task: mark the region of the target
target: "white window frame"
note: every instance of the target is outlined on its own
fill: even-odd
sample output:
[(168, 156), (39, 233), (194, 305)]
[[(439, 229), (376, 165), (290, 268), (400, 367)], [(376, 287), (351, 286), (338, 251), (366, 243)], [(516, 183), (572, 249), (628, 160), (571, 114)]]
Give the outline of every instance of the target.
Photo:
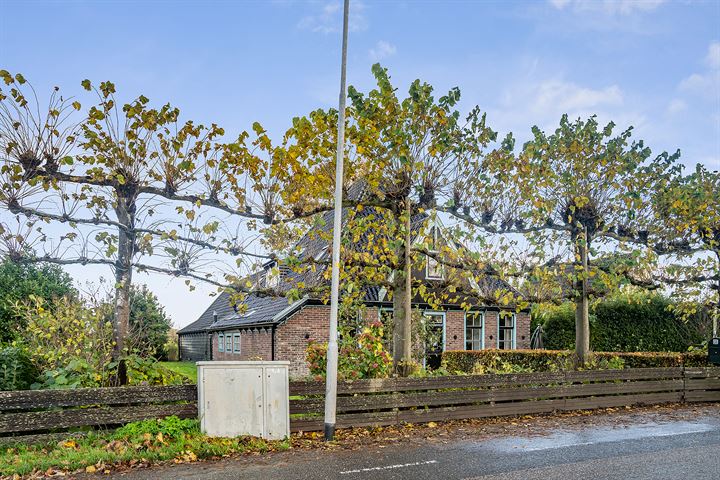
[(224, 352), (225, 345), (224, 342), (224, 334), (220, 333), (218, 333), (218, 351), (220, 352)]
[[(225, 352), (228, 353), (232, 353), (232, 335), (230, 334), (226, 334), (225, 337)], [(230, 340), (230, 344), (229, 347), (231, 348), (228, 348), (228, 340)]]
[(280, 278), (280, 273), (279, 269), (275, 272), (275, 268), (271, 268), (266, 271), (266, 288), (276, 288), (279, 286)]
[[(428, 310), (424, 310), (423, 313), (423, 317), (427, 318), (431, 317), (436, 316), (442, 317), (442, 349), (441, 353), (446, 351), (446, 311)], [(425, 367), (426, 359), (427, 358), (423, 358), (423, 367)]]
[[(426, 279), (431, 280), (444, 280), (444, 266), (436, 259), (430, 256), (426, 256), (426, 269), (425, 273)], [(432, 229), (433, 241), (433, 245), (434, 249), (430, 250), (430, 253), (436, 254), (440, 252), (437, 249), (438, 230), (436, 226), (433, 226)], [(439, 275), (431, 275), (431, 262), (434, 262), (437, 266), (437, 270), (439, 270)]]
[(237, 334), (233, 334), (233, 346), (232, 353), (235, 354), (241, 354), (241, 334), (239, 333), (235, 333)]
[[(465, 350), (467, 350), (467, 341), (468, 343), (467, 333), (468, 325), (467, 321), (469, 315), (479, 316), (481, 320), (481, 327), (470, 327), (475, 329), (479, 329), (481, 333), (480, 344), (480, 351), (485, 349), (485, 311), (470, 311), (465, 313), (464, 318), (464, 336), (463, 345)], [(474, 349), (470, 349), (470, 351), (478, 351)]]
[[(516, 313), (509, 314), (512, 319), (512, 325), (511, 329), (512, 333), (511, 340), (511, 345), (510, 350), (516, 350), (516, 342), (517, 322)], [(507, 327), (501, 327), (501, 318), (508, 315), (502, 315), (503, 312), (498, 312), (497, 322), (496, 347), (500, 350), (501, 337), (500, 333), (502, 328), (503, 330), (507, 330)]]

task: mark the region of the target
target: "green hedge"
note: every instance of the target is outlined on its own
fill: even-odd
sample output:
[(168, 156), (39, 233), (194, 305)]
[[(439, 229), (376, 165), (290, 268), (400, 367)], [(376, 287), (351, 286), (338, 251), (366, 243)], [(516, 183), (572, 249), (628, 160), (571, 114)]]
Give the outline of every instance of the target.
[[(565, 350), (499, 350), (489, 349), (477, 351), (447, 351), (443, 353), (443, 366), (449, 373), (493, 373), (538, 372), (572, 370), (575, 366), (575, 355), (573, 351)], [(690, 366), (709, 366), (706, 353), (699, 352), (687, 353), (655, 352), (593, 352), (592, 357), (585, 368), (590, 369), (671, 367)]]
[(38, 371), (32, 363), (28, 354), (21, 348), (13, 346), (0, 347), (0, 391), (22, 390), (29, 389), (36, 380), (38, 375)]
[[(602, 301), (595, 305), (590, 313), (591, 349), (598, 351), (639, 352), (643, 351), (654, 352), (685, 352), (689, 346), (698, 344), (705, 340), (695, 322), (684, 321), (670, 310), (671, 301), (659, 295), (646, 295), (632, 300), (620, 297)], [(566, 304), (537, 313), (541, 318), (544, 332), (543, 344), (546, 349), (574, 349), (575, 337), (575, 313), (573, 304)]]

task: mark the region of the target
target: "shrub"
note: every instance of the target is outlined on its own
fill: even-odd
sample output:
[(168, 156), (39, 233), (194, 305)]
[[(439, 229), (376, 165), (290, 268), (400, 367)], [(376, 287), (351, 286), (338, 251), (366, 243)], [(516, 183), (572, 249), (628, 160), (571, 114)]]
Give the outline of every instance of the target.
[[(39, 381), (32, 387), (38, 389), (91, 388), (111, 385), (117, 369), (117, 362), (110, 362), (98, 369), (97, 366), (89, 364), (84, 358), (77, 357), (69, 360), (67, 364), (58, 368), (45, 370), (40, 376)], [(129, 385), (173, 385), (186, 383), (190, 381), (187, 377), (165, 367), (152, 358), (143, 358), (136, 355), (130, 355), (125, 357)]]
[(591, 341), (592, 348), (599, 351), (659, 351), (682, 352), (687, 350), (689, 346), (703, 340), (698, 331), (692, 328), (690, 324), (677, 316), (671, 307), (673, 303), (659, 295), (623, 295), (598, 303), (594, 309), (597, 319)]
[(60, 298), (65, 296), (76, 297), (78, 292), (73, 288), (73, 280), (60, 266), (42, 263), (36, 264), (28, 264), (16, 263), (6, 258), (0, 262), (0, 343), (16, 341), (26, 327), (25, 319), (16, 312), (14, 305), (25, 300), (31, 295), (35, 295), (48, 299)]
[[(175, 385), (190, 382), (187, 377), (164, 366), (153, 358), (146, 358), (135, 355), (130, 355), (125, 357), (128, 375), (128, 380), (130, 385)], [(108, 366), (108, 374), (116, 372), (116, 367), (113, 363)]]
[(559, 306), (551, 306), (544, 309), (537, 316), (542, 323), (544, 332), (543, 337), (543, 346), (548, 349), (557, 350), (573, 349), (575, 342), (575, 312), (574, 305), (570, 303), (565, 303)]
[(117, 439), (132, 440), (141, 439), (148, 434), (155, 436), (161, 434), (165, 437), (176, 439), (180, 438), (186, 434), (196, 434), (200, 433), (199, 423), (197, 419), (181, 419), (176, 416), (171, 416), (161, 419), (152, 419), (129, 423), (119, 428), (114, 432), (113, 437)]
[(66, 297), (50, 301), (31, 295), (25, 303), (16, 305), (18, 313), (24, 317), (27, 327), (23, 335), (23, 341), (34, 364), (41, 370), (54, 370), (67, 368), (72, 360), (79, 360), (73, 364), (77, 371), (91, 370), (100, 373), (111, 359), (113, 347), (112, 325), (104, 319), (100, 309), (88, 307), (76, 299)]
[[(590, 318), (591, 348), (597, 351), (620, 351), (625, 352), (644, 351), (657, 352), (661, 351), (684, 352), (692, 345), (702, 342), (703, 338), (696, 322), (686, 322), (674, 309), (671, 301), (659, 295), (632, 291), (622, 293), (593, 305)], [(544, 307), (536, 314), (538, 321), (542, 321), (544, 333), (543, 344), (548, 349), (575, 349), (575, 328), (574, 307), (570, 302), (557, 307)]]
[[(364, 326), (360, 334), (355, 336), (347, 335), (342, 336), (339, 344), (338, 377), (349, 379), (372, 378), (381, 378), (389, 376), (392, 366), (392, 361), (390, 356), (383, 346), (383, 324), (377, 320)], [(308, 346), (306, 352), (306, 358), (311, 374), (317, 376), (325, 376), (326, 370), (327, 344), (320, 344), (312, 341)]]
[[(146, 357), (152, 357), (162, 360), (167, 359), (167, 352), (165, 348), (171, 328), (171, 321), (156, 295), (149, 290), (146, 285), (131, 285), (130, 294), (130, 312), (129, 325), (130, 329), (126, 342), (128, 351)], [(114, 317), (114, 300), (112, 296), (106, 302), (98, 307), (103, 311), (104, 320), (110, 322)]]
[[(559, 371), (571, 370), (575, 368), (575, 353), (568, 350), (481, 350), (479, 351), (447, 351), (443, 353), (443, 368), (450, 373), (472, 374)], [(584, 369), (655, 368), (690, 366), (709, 366), (706, 354), (693, 352), (685, 353), (657, 352), (593, 352)]]
[(36, 380), (38, 373), (29, 356), (25, 350), (16, 346), (7, 346), (0, 349), (0, 391), (19, 390), (29, 389)]
[(442, 357), (443, 366), (448, 372), (473, 373), (511, 373), (513, 369), (517, 371), (533, 372), (561, 370), (568, 362), (572, 364), (575, 353), (568, 351), (534, 350), (503, 350), (487, 349), (475, 351), (444, 351)]

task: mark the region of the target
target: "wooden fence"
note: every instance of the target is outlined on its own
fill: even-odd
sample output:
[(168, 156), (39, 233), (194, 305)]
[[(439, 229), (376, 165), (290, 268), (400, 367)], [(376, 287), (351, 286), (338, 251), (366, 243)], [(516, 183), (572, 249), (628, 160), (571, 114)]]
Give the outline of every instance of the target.
[(23, 441), (32, 441), (62, 435), (53, 433), (74, 430), (84, 427), (113, 427), (135, 421), (176, 415), (182, 418), (197, 417), (197, 387), (193, 385), (174, 386), (141, 386), (118, 388), (98, 388), (59, 390), (32, 390), (0, 392), (0, 443), (19, 440), (13, 436), (21, 436)]
[[(433, 377), (422, 379), (380, 379), (338, 383), (337, 428), (357, 426), (373, 426), (495, 416), (533, 414), (565, 410), (578, 410), (641, 404), (655, 404), (688, 401), (720, 401), (720, 368), (646, 368), (638, 369), (516, 374)], [(290, 401), (291, 427), (292, 431), (310, 431), (323, 429), (323, 401), (324, 385), (313, 382), (293, 382), (290, 387), (291, 395), (305, 397)]]
[[(337, 427), (373, 426), (495, 416), (533, 414), (560, 411), (659, 403), (720, 401), (720, 368), (682, 368), (678, 367), (568, 372), (380, 379), (339, 382), (337, 406)], [(197, 416), (197, 391), (194, 385), (181, 386), (106, 388), (88, 389), (0, 392), (0, 442), (34, 439), (84, 427), (112, 427), (133, 421), (174, 415), (187, 418)], [(290, 383), (291, 431), (313, 431), (323, 429), (324, 382), (302, 381)]]

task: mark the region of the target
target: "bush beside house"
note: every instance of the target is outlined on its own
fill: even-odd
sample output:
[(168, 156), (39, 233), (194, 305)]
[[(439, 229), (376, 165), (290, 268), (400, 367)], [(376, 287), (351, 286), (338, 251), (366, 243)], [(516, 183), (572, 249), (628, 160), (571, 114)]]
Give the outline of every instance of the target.
[[(571, 370), (575, 368), (575, 352), (568, 350), (492, 350), (473, 351), (447, 351), (443, 353), (443, 368), (450, 374), (516, 373), (527, 372), (547, 372)], [(585, 369), (653, 368), (710, 366), (705, 352), (688, 352), (684, 353), (662, 352), (594, 352)]]
[[(591, 336), (590, 341), (592, 350), (600, 352), (630, 352), (637, 351), (660, 352), (686, 352), (690, 346), (700, 344), (704, 339), (703, 330), (694, 319), (685, 319), (675, 312), (673, 303), (669, 299), (657, 294), (636, 293), (630, 294), (623, 294), (598, 302), (593, 306), (590, 317)], [(536, 308), (534, 312), (534, 323), (542, 325), (544, 333), (543, 344), (545, 348), (558, 350), (575, 349), (575, 315), (574, 306), (568, 303), (559, 306)]]

